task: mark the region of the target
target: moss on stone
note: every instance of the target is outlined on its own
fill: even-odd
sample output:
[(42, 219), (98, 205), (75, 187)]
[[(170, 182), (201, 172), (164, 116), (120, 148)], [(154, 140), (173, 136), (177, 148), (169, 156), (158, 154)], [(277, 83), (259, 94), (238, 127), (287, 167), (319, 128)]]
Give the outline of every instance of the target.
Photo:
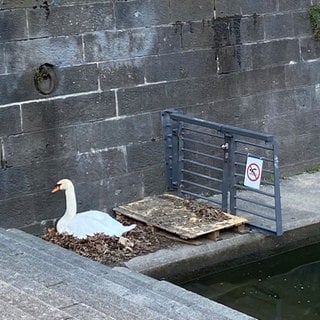
[(320, 5), (313, 5), (315, 6), (311, 6), (309, 10), (309, 17), (313, 33), (314, 37), (316, 40), (320, 40)]

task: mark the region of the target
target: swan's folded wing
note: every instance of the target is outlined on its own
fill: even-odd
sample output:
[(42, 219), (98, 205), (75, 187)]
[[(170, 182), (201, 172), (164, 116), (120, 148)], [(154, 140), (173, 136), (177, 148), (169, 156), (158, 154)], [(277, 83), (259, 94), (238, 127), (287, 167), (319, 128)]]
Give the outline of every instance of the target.
[(124, 226), (119, 222), (106, 213), (99, 211), (90, 210), (92, 211), (89, 211), (77, 214), (68, 224), (68, 232), (79, 238), (84, 238), (87, 236), (91, 236), (97, 233), (103, 233), (109, 236), (115, 236), (119, 237), (123, 234), (133, 229), (137, 225)]

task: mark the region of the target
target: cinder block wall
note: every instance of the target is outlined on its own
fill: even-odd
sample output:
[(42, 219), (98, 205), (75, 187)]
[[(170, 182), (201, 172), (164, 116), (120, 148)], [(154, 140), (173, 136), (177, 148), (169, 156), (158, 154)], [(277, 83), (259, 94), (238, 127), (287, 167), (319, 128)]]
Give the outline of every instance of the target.
[[(1, 156), (0, 179), (0, 227), (28, 227), (59, 217), (64, 211), (64, 195), (51, 195), (50, 190), (58, 179), (67, 177), (75, 181), (78, 197), (79, 211), (91, 208), (106, 210), (118, 205), (165, 190), (163, 150), (160, 111), (169, 108), (179, 108), (185, 112), (216, 121), (276, 134), (280, 145), (280, 164), (283, 173), (295, 173), (320, 162), (319, 134), (320, 61), (320, 43), (313, 40), (307, 13), (308, 7), (320, 1), (302, 0), (134, 0), (123, 1), (83, 0), (11, 0), (0, 2), (0, 144)], [(38, 68), (44, 64), (53, 65), (55, 74), (54, 89), (49, 95), (37, 91), (34, 81)]]

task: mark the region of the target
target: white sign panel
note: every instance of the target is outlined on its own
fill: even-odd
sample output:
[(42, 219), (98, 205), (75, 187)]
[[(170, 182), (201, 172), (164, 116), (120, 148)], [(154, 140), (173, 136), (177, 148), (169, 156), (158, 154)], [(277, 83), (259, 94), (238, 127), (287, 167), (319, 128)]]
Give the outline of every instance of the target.
[(245, 176), (244, 185), (251, 188), (256, 189), (260, 189), (261, 176), (262, 172), (263, 160), (254, 157), (248, 156), (247, 155), (247, 160), (245, 172)]

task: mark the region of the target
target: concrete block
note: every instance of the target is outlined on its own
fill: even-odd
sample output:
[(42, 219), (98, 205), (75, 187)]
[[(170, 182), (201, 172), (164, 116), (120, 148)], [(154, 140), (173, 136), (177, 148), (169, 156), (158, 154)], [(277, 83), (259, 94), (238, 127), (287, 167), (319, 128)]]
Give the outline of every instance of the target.
[(166, 97), (165, 86), (162, 82), (161, 84), (148, 85), (125, 89), (120, 89), (118, 92), (118, 103), (119, 115), (131, 115), (153, 111), (163, 110), (168, 105)]
[[(269, 100), (269, 106), (270, 108), (269, 113), (273, 115), (281, 115), (285, 116), (289, 113), (293, 112), (293, 113), (297, 112), (299, 113), (304, 112), (308, 112), (314, 110), (312, 93), (313, 91), (312, 87), (304, 87), (291, 90), (286, 90), (277, 92), (273, 92), (271, 96), (266, 96), (264, 100)], [(309, 122), (312, 123), (312, 121)]]
[[(27, 39), (28, 37), (27, 25), (26, 16), (25, 10), (21, 9), (9, 11), (0, 11), (0, 42), (8, 42), (14, 40), (20, 40)], [(1, 9), (1, 4), (0, 7)]]
[(216, 48), (221, 47), (240, 44), (241, 42), (241, 16), (237, 16), (233, 17), (219, 18), (215, 20), (212, 20), (213, 38), (213, 42), (212, 47)]
[(20, 72), (37, 67), (45, 63), (49, 63), (58, 67), (65, 67), (75, 65), (80, 65), (83, 63), (82, 46), (82, 40), (81, 36), (67, 36), (65, 37), (55, 37), (39, 39), (35, 39), (26, 41), (12, 42), (7, 43), (5, 47), (6, 52), (8, 73), (15, 73)]
[(241, 14), (241, 0), (235, 0), (231, 2), (223, 0), (215, 0), (215, 4), (216, 14), (217, 17), (223, 17), (239, 15)]
[(274, 67), (266, 69), (259, 69), (242, 73), (239, 75), (238, 84), (241, 94), (242, 95), (249, 95), (254, 94), (275, 90), (285, 89), (285, 69), (283, 65), (278, 67)]
[[(104, 3), (107, 1), (105, 0), (74, 0), (59, 0), (59, 4), (62, 5), (71, 5), (77, 4), (75, 5), (82, 4), (91, 4), (100, 3)], [(106, 0), (109, 1), (110, 3), (110, 0)]]
[(281, 152), (280, 157), (280, 161), (284, 161), (284, 163), (294, 163), (295, 165), (288, 169), (294, 171), (298, 171), (294, 169), (296, 168), (300, 171), (301, 164), (305, 162), (305, 155), (308, 154), (309, 159), (315, 159), (319, 157), (319, 149), (314, 142), (314, 133), (306, 133), (301, 136), (295, 136), (295, 137), (287, 135), (287, 136), (280, 140), (279, 145)]
[(174, 26), (160, 26), (156, 28), (153, 32), (154, 32), (154, 36), (153, 40), (154, 42), (154, 46), (153, 48), (154, 54), (163, 54), (175, 52), (180, 51), (182, 46), (182, 34), (181, 27), (176, 25), (172, 25)]
[(96, 65), (86, 65), (71, 67), (55, 67), (55, 71), (57, 78), (55, 90), (49, 95), (45, 95), (39, 92), (36, 88), (34, 81), (35, 72), (40, 66), (40, 64), (35, 66), (27, 68), (26, 70), (21, 73), (5, 75), (0, 75), (0, 87), (1, 89), (0, 96), (2, 104), (6, 104), (31, 100), (40, 99), (53, 96), (70, 94), (83, 92), (98, 91), (98, 70)]
[(152, 140), (156, 139), (157, 138), (161, 138), (163, 137), (162, 124), (162, 116), (161, 112), (154, 112), (150, 114), (151, 118), (151, 123), (153, 130), (153, 135), (151, 139)]
[(282, 65), (300, 61), (300, 57), (299, 42), (297, 39), (285, 39), (287, 40), (282, 40), (263, 43), (257, 44), (253, 44), (251, 48), (252, 56), (252, 65), (254, 69), (269, 66), (276, 65), (274, 64)]
[[(58, 194), (53, 194), (48, 190), (38, 190), (38, 192), (33, 195), (34, 209), (34, 219), (33, 223), (49, 220), (53, 221), (55, 219), (62, 217), (65, 211), (65, 198), (62, 192)], [(51, 189), (54, 188), (52, 184)]]
[(115, 101), (113, 92), (108, 91), (108, 92), (97, 93), (93, 94), (71, 97), (65, 99), (61, 99), (32, 103), (22, 104), (22, 110), (23, 126), (24, 132), (28, 132), (42, 130), (91, 122), (104, 119), (115, 116)]
[[(98, 70), (96, 65), (81, 65), (83, 66), (67, 67), (66, 68), (55, 66), (55, 71), (57, 78), (55, 82), (56, 86), (54, 90), (49, 96), (63, 95), (82, 92), (94, 91), (98, 91)], [(25, 101), (48, 97), (37, 91), (34, 81), (35, 71), (40, 67), (40, 63), (29, 67), (21, 73), (5, 75), (0, 75), (0, 87), (1, 91), (0, 96), (2, 104), (9, 104), (9, 103)]]
[(244, 43), (260, 41), (264, 39), (264, 18), (263, 16), (255, 15), (250, 15), (252, 16), (242, 17), (241, 19), (240, 26), (241, 42)]
[(143, 170), (141, 169), (146, 169), (153, 165), (156, 165), (164, 161), (164, 149), (162, 140), (160, 141), (156, 141), (139, 144), (134, 144), (127, 147), (128, 167), (129, 172)]
[(241, 85), (239, 85), (239, 78), (244, 72), (239, 73), (235, 72), (236, 73), (225, 74), (219, 75), (215, 80), (214, 78), (210, 81), (213, 85), (213, 93), (210, 94), (210, 89), (208, 95), (208, 96), (203, 102), (209, 103), (213, 101), (217, 101), (227, 99), (233, 98), (237, 97), (241, 95)]
[(293, 12), (292, 14), (293, 18), (294, 30), (294, 35), (299, 37), (304, 36), (310, 36), (312, 33), (311, 26), (308, 13), (306, 12)]
[(301, 56), (304, 61), (318, 59), (318, 58), (320, 55), (320, 45), (319, 41), (316, 41), (312, 38), (303, 38), (300, 40), (301, 52)]
[(101, 90), (107, 90), (111, 88), (119, 88), (131, 86), (135, 86), (144, 83), (144, 78), (145, 74), (144, 67), (144, 60), (139, 58), (140, 59), (134, 59), (123, 61), (115, 61), (104, 63), (99, 64), (99, 71)]
[(96, 65), (82, 65), (80, 66), (76, 66), (64, 68), (57, 68), (58, 84), (57, 90), (54, 93), (54, 95), (61, 95), (77, 93), (83, 92), (98, 91), (98, 70)]
[(210, 49), (213, 47), (214, 37), (214, 32), (212, 26), (212, 20), (205, 20), (200, 22), (187, 22), (181, 25), (177, 24), (174, 27), (174, 31), (177, 37), (180, 37), (179, 41), (181, 42), (181, 48), (191, 50), (202, 49)]
[(107, 189), (102, 191), (106, 193), (103, 195), (107, 205), (107, 208), (111, 209), (120, 205), (124, 204), (140, 199), (144, 197), (143, 182), (143, 178), (142, 173), (137, 172), (133, 172), (128, 174), (108, 179), (107, 184)]
[(239, 72), (248, 69), (252, 69), (252, 60), (251, 62), (252, 54), (251, 49), (253, 48), (249, 45), (245, 45), (241, 46), (230, 46), (217, 49), (217, 55), (219, 58), (219, 68), (218, 73), (221, 74), (233, 72)]
[(209, 19), (213, 18), (213, 14), (214, 0), (189, 0), (182, 2), (178, 0), (170, 0), (170, 8), (172, 12), (171, 21), (200, 21), (204, 19)]
[(30, 99), (35, 99), (41, 95), (35, 90), (33, 74), (31, 70), (30, 70), (22, 74), (18, 74), (0, 75), (0, 99), (2, 105), (23, 101)]
[(102, 139), (101, 134), (101, 128), (102, 124), (98, 122), (98, 123), (83, 124), (83, 125), (75, 127), (76, 141), (76, 148), (77, 152), (81, 153), (85, 152), (89, 152), (92, 150), (97, 150), (102, 149), (104, 145), (109, 145)]
[(6, 136), (21, 133), (22, 130), (21, 125), (20, 112), (20, 108), (17, 104), (13, 106), (4, 108), (0, 108), (0, 136)]
[(236, 81), (229, 75), (222, 75), (218, 77), (216, 76), (211, 76), (194, 79), (177, 81), (177, 82), (168, 83), (166, 86), (166, 92), (169, 100), (167, 106), (170, 107), (178, 107), (182, 106), (185, 107), (203, 103), (206, 103), (233, 96), (239, 92), (237, 86)]
[(285, 66), (286, 84), (288, 88), (294, 88), (300, 86), (307, 86), (317, 84), (319, 81), (320, 64), (319, 61), (312, 61), (308, 62), (304, 62)]
[(34, 208), (32, 196), (19, 195), (19, 198), (11, 198), (0, 200), (1, 216), (1, 226), (4, 228), (15, 227), (19, 227), (25, 225), (32, 224), (34, 221)]
[(0, 199), (2, 200), (8, 198), (15, 198), (17, 192), (18, 190), (20, 195), (30, 192), (30, 184), (28, 180), (27, 175), (23, 167), (8, 167), (0, 170)]
[(75, 138), (73, 128), (71, 127), (67, 128), (52, 129), (45, 131), (28, 134), (23, 134), (9, 137), (6, 141), (6, 149), (7, 161), (9, 166), (25, 165), (34, 162), (49, 160), (53, 158), (66, 158), (75, 155)]
[(216, 54), (215, 50), (205, 50), (181, 53), (176, 53), (168, 55), (162, 55), (158, 57), (151, 57), (146, 59), (146, 76), (147, 82), (169, 81), (184, 78), (189, 78), (198, 77), (206, 74), (210, 75), (215, 74), (217, 69)]
[(294, 27), (292, 15), (291, 13), (283, 13), (285, 14), (268, 15), (264, 17), (264, 24), (265, 38), (268, 39), (277, 39), (282, 38), (293, 37), (294, 33)]
[(35, 0), (27, 0), (23, 1), (17, 0), (13, 0), (9, 1), (5, 1), (7, 2), (2, 1), (0, 4), (0, 10), (12, 9), (19, 8), (26, 8), (30, 7), (30, 8), (38, 4), (37, 2), (39, 1)]
[(113, 121), (109, 123), (107, 122), (101, 123), (101, 127), (102, 139), (113, 139), (114, 142), (117, 141), (117, 145), (128, 145), (133, 143), (137, 143), (151, 141), (154, 136), (154, 132), (153, 123), (150, 114), (142, 114), (140, 115), (125, 117), (121, 119)]
[(71, 6), (58, 6), (52, 5), (50, 8), (50, 12), (48, 18), (46, 16), (41, 8), (33, 9), (28, 9), (28, 21), (30, 36), (31, 38), (50, 37), (54, 37), (64, 35), (71, 35), (104, 30), (113, 29), (115, 24), (113, 12), (113, 6), (111, 2), (106, 2), (102, 3), (98, 3), (89, 5), (82, 5), (77, 3)]
[(164, 193), (166, 191), (166, 187), (165, 172), (164, 164), (160, 163), (162, 164), (155, 165), (143, 171), (143, 179), (145, 197), (146, 196), (158, 194)]
[(257, 14), (269, 13), (276, 12), (277, 10), (277, 0), (241, 0), (240, 4), (241, 8), (242, 15), (248, 15), (256, 13)]
[(102, 177), (113, 177), (121, 175), (126, 173), (126, 161), (125, 156), (122, 150), (116, 149), (111, 149), (106, 151), (96, 151), (92, 153), (78, 155), (74, 164), (74, 172), (77, 177), (76, 181), (86, 182), (91, 181), (97, 181)]
[(170, 5), (169, 0), (164, 0), (149, 1), (137, 0), (139, 1), (123, 2), (116, 2), (115, 7), (116, 25), (118, 29), (124, 29), (142, 27), (149, 27), (151, 26), (169, 24), (170, 22)]
[(3, 74), (5, 74), (6, 70), (5, 65), (5, 57), (4, 44), (0, 44), (0, 75)]
[(287, 115), (281, 115), (272, 117), (272, 119), (266, 119), (264, 124), (268, 132), (276, 133), (277, 137), (282, 137), (298, 135), (302, 135), (308, 132), (312, 132), (314, 129), (314, 124), (312, 120), (316, 114), (313, 110), (310, 111), (298, 112), (298, 116), (296, 111), (288, 112)]
[(127, 145), (132, 143), (150, 141), (153, 139), (154, 135), (153, 122), (149, 114), (145, 114), (141, 115), (133, 116), (123, 118), (99, 122), (81, 126), (76, 128), (77, 144), (77, 150), (80, 152), (89, 152), (91, 149), (96, 150), (107, 148), (112, 148)]
[(155, 43), (156, 31), (151, 28), (134, 29), (115, 31), (97, 32), (84, 35), (85, 51), (85, 62), (92, 62), (109, 61), (115, 59), (119, 60), (122, 59), (129, 59), (143, 56), (147, 56), (155, 53), (154, 47)]
[(300, 10), (304, 10), (310, 6), (310, 0), (287, 0), (285, 1), (280, 1), (279, 4), (279, 11), (289, 11), (294, 10), (292, 11)]
[(63, 68), (55, 67), (55, 72), (57, 76), (56, 87), (54, 91), (49, 95), (44, 95), (37, 90), (34, 82), (35, 70), (39, 68), (41, 64), (28, 68), (21, 73), (5, 75), (0, 75), (0, 88), (1, 90), (0, 95), (1, 103), (6, 104), (31, 100), (40, 99), (53, 96), (70, 94), (83, 92), (98, 91), (98, 70), (96, 65), (86, 65)]
[[(12, 0), (8, 1), (2, 1), (0, 5), (0, 10), (12, 9), (19, 8), (28, 8), (41, 9), (40, 5), (44, 6), (44, 4), (40, 2), (38, 1), (40, 0)], [(49, 3), (49, 8), (54, 8), (58, 6), (72, 5), (85, 4), (89, 4), (104, 3), (107, 1), (103, 0), (59, 0), (59, 2)], [(42, 7), (42, 11), (46, 9)]]

